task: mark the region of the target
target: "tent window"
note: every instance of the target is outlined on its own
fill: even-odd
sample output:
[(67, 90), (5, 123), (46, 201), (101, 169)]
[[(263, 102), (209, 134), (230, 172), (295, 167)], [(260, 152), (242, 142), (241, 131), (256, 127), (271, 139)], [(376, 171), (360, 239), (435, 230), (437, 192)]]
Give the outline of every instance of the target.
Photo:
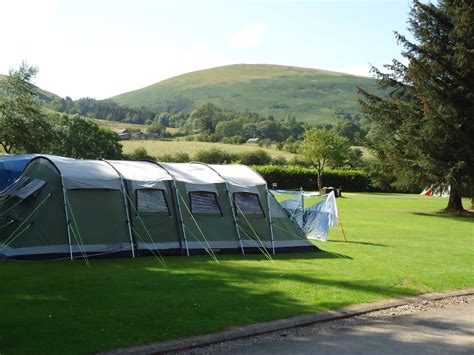
[(45, 181), (38, 179), (32, 179), (27, 177), (23, 177), (20, 179), (5, 192), (6, 194), (11, 196), (15, 196), (21, 199), (25, 199), (32, 195), (44, 186), (46, 183)]
[(222, 212), (218, 202), (216, 193), (212, 192), (190, 192), (189, 194), (191, 209), (192, 214), (218, 214), (222, 215)]
[(264, 215), (263, 209), (260, 202), (258, 194), (243, 192), (238, 193), (234, 193), (233, 195), (235, 207), (237, 214), (247, 214), (260, 215)]
[(163, 190), (141, 189), (137, 191), (136, 197), (137, 199), (137, 209), (139, 213), (170, 213), (166, 199)]

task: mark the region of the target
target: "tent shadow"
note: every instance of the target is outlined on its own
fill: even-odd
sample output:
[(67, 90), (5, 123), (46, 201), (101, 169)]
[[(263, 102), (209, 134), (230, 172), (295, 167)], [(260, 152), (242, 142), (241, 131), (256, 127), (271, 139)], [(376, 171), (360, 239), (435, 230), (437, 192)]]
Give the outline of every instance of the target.
[(341, 240), (328, 240), (328, 242), (333, 243), (338, 243), (357, 244), (370, 246), (385, 247), (389, 247), (391, 248), (392, 246), (384, 244), (377, 243), (363, 242), (353, 241), (349, 241), (349, 240), (345, 242)]
[[(338, 277), (324, 273), (324, 263), (316, 259), (333, 258), (338, 255), (324, 252), (297, 254), (277, 254), (274, 259), (290, 261), (276, 264), (259, 255), (244, 256), (236, 255), (219, 256), (220, 264), (216, 264), (207, 256), (194, 256), (189, 258), (165, 257), (168, 267), (164, 267), (152, 257), (132, 259), (93, 259), (89, 268), (80, 262), (59, 261), (54, 263), (3, 263), (6, 278), (5, 283), (17, 291), (13, 293), (4, 293), (2, 302), (14, 308), (16, 312), (6, 312), (4, 320), (6, 324), (13, 321), (27, 325), (20, 336), (14, 326), (6, 330), (5, 339), (17, 339), (10, 350), (26, 353), (30, 346), (67, 352), (67, 348), (81, 348), (86, 354), (106, 349), (221, 330), (231, 327), (342, 307), (354, 302), (366, 302), (374, 299), (398, 297), (402, 294), (414, 294), (416, 290), (405, 287), (388, 287), (384, 284), (376, 284), (370, 279)], [(113, 336), (99, 339), (87, 336), (89, 329), (106, 328)], [(37, 269), (54, 281), (55, 288), (37, 276)], [(303, 259), (298, 268), (288, 269), (286, 265), (297, 259)], [(54, 323), (44, 315), (44, 308), (54, 315)], [(73, 308), (74, 322), (67, 321), (71, 316), (71, 305), (78, 305)], [(66, 297), (69, 302), (56, 302), (57, 297)], [(89, 312), (83, 312), (79, 305), (87, 305)], [(326, 297), (327, 289), (336, 297)], [(31, 275), (26, 283), (23, 276)], [(313, 264), (304, 260), (317, 260)], [(315, 296), (303, 296), (307, 292)], [(356, 297), (345, 297), (350, 294)]]

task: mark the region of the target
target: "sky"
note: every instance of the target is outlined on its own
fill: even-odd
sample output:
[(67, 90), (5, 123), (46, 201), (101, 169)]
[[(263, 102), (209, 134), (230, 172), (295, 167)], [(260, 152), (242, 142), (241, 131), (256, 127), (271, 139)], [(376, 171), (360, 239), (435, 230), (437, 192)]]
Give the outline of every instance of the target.
[(60, 96), (73, 98), (90, 97), (102, 99), (141, 88), (171, 77), (193, 71), (237, 63), (258, 64), (278, 64), (322, 69), (369, 76), (370, 64), (379, 67), (395, 58), (400, 59), (401, 47), (397, 45), (393, 30), (407, 35), (407, 21), (410, 4), (409, 0), (198, 0), (0, 0), (0, 73), (7, 74), (10, 68), (17, 68), (23, 60), (39, 69), (35, 84)]

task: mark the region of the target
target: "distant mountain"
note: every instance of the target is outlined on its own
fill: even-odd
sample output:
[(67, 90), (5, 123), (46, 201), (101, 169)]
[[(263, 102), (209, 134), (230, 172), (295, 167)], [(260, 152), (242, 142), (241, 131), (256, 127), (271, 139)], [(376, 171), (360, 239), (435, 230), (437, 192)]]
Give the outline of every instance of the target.
[(329, 123), (344, 115), (352, 115), (359, 112), (356, 87), (361, 87), (371, 92), (377, 92), (376, 80), (369, 78), (322, 70), (278, 65), (238, 64), (193, 72), (168, 79), (144, 88), (110, 98), (119, 104), (134, 107), (145, 107), (154, 111), (188, 112), (205, 103), (211, 102), (219, 107), (242, 111), (253, 111), (265, 116), (271, 115), (277, 118), (284, 118), (289, 114), (294, 115), (297, 119), (311, 123)]

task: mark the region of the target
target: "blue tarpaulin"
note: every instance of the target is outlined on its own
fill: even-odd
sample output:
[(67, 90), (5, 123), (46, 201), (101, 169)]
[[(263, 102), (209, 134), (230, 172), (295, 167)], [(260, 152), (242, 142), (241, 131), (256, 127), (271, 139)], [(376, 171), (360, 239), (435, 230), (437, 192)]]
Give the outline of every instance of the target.
[(19, 177), (22, 173), (26, 166), (36, 155), (34, 154), (29, 154), (27, 155), (0, 155), (0, 191), (4, 190), (7, 187), (14, 183)]
[[(291, 220), (301, 228), (303, 229), (307, 238), (323, 241), (327, 240), (329, 227), (337, 226), (338, 222), (338, 214), (334, 191), (329, 194), (322, 195), (314, 193), (297, 192), (281, 190), (276, 190), (272, 193), (277, 193), (285, 195), (292, 195), (295, 197), (291, 197), (280, 203), (283, 208), (288, 214)], [(325, 199), (309, 207), (304, 207), (304, 197), (310, 197), (313, 196), (317, 196)]]

